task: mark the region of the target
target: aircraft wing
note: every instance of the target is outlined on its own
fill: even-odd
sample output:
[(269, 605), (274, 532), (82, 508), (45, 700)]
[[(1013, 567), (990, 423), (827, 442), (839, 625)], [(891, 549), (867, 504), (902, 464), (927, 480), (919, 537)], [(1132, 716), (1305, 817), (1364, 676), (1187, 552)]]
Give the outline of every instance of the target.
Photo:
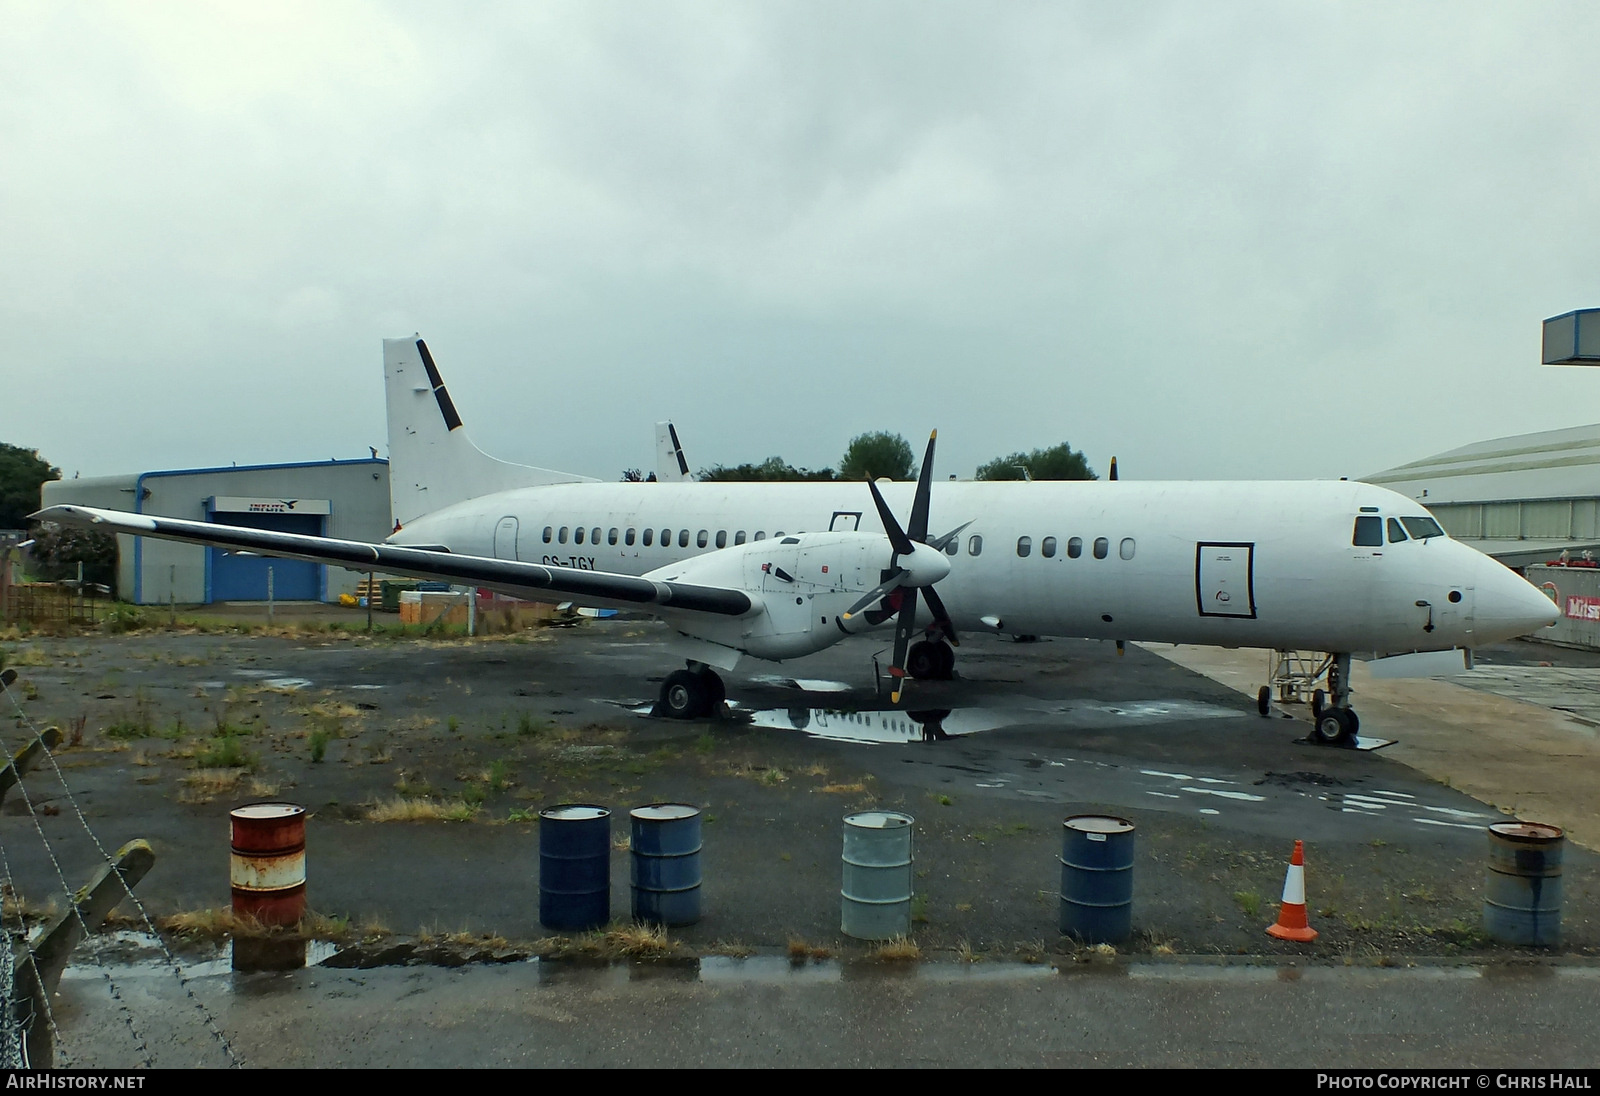
[(56, 505), (31, 515), (32, 519), (119, 533), (214, 546), (234, 551), (341, 566), (360, 572), (376, 572), (480, 586), (520, 598), (538, 598), (541, 594), (556, 593), (598, 604), (622, 607), (656, 606), (675, 610), (739, 617), (753, 610), (754, 602), (744, 591), (603, 572), (455, 554), (442, 550), (343, 540), (69, 505)]

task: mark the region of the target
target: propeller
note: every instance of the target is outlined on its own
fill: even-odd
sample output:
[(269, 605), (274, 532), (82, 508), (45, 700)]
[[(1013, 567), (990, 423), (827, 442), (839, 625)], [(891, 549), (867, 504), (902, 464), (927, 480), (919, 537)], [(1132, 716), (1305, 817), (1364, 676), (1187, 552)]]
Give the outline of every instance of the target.
[(1109, 475), (1109, 481), (1118, 481), (1118, 473), (1117, 458), (1113, 455), (1110, 462)]
[(930, 542), (927, 531), (937, 430), (931, 433), (920, 472), (908, 525), (903, 529), (869, 475), (868, 487), (894, 553), (884, 581), (857, 601), (841, 618), (847, 621), (861, 611), (898, 592), (898, 617), (890, 675), (896, 680), (890, 700), (898, 705), (903, 691), (906, 659), (915, 624), (919, 590), (924, 593), (936, 627), (952, 645), (960, 645), (955, 629), (943, 602), (934, 591), (932, 585), (949, 573), (950, 565), (944, 549), (971, 523), (967, 522)]

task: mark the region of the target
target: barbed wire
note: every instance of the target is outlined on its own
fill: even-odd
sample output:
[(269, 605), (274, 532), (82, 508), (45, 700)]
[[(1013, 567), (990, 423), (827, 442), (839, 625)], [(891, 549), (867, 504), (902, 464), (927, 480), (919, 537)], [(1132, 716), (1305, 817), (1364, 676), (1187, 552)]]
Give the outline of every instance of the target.
[[(104, 860), (112, 866), (113, 872), (128, 899), (133, 903), (150, 937), (154, 940), (179, 984), (192, 1004), (202, 1017), (209, 1032), (224, 1052), (232, 1068), (240, 1068), (243, 1064), (210, 1012), (194, 991), (190, 979), (184, 972), (181, 964), (161, 936), (148, 912), (120, 871), (89, 823), (41, 732), (29, 717), (11, 689), (0, 681), (0, 691), (4, 691), (49, 761), (75, 815)], [(55, 858), (36, 816), (34, 820), (54, 864)], [(57, 870), (70, 901), (73, 893), (57, 863)], [(126, 1007), (112, 982), (114, 996), (125, 1011)], [(111, 983), (110, 973), (102, 966), (102, 971)], [(148, 1054), (141, 1038), (140, 1047)], [(21, 788), (23, 782), (19, 779), (16, 785)], [(127, 1014), (131, 1031), (131, 1014)], [(34, 813), (30, 801), (29, 812)], [(86, 924), (84, 934), (89, 935)]]
[[(2, 1021), (4, 1025), (4, 1067), (13, 1069), (17, 1060), (24, 1069), (29, 1067), (27, 1042), (19, 1030), (13, 997), (17, 988), (14, 951), (9, 931), (4, 929), (3, 906), (5, 895), (11, 895), (16, 908), (20, 939), (29, 964), (33, 969), (33, 980), (41, 988), (39, 999), (43, 1002), (46, 1021), (50, 1029), (53, 1045), (60, 1049), (60, 1036), (46, 992), (42, 992), (44, 983), (31, 949), (27, 945), (28, 928), (22, 910), (20, 894), (16, 888), (3, 842), (0, 842), (0, 931), (5, 935), (4, 946), (0, 948), (0, 994), (6, 1007), (6, 1014)], [(30, 1012), (29, 1029), (36, 1019)]]

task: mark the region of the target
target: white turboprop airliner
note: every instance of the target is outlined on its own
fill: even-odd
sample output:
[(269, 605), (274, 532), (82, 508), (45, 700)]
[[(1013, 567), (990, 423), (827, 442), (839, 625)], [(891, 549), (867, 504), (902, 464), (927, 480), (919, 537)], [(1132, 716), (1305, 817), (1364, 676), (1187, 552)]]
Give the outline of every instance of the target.
[(1327, 743), (1351, 740), (1359, 723), (1349, 703), (1350, 651), (1389, 655), (1461, 649), (1523, 635), (1557, 620), (1554, 604), (1516, 573), (1447, 536), (1421, 505), (1390, 490), (1357, 482), (934, 482), (932, 437), (916, 484), (605, 482), (493, 460), (472, 444), (422, 339), (384, 340), (394, 533), (381, 545), (62, 505), (35, 514), (40, 519), (388, 573), (466, 583), (532, 599), (555, 593), (589, 604), (645, 609), (676, 629), (675, 648), (688, 662), (662, 685), (660, 710), (683, 719), (708, 714), (726, 695), (714, 668), (730, 670), (746, 655), (776, 661), (801, 657), (894, 621), (894, 702), (899, 703), (905, 679), (950, 677), (957, 635), (966, 631), (1306, 650), (1332, 653), (1328, 705), (1317, 710), (1316, 734)]

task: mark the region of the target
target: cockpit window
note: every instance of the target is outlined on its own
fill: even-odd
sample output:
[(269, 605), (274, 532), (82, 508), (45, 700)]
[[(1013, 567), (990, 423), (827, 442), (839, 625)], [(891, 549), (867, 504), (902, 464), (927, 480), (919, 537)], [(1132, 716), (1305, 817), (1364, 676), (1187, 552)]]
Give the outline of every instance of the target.
[(1400, 519), (1406, 529), (1413, 538), (1424, 540), (1445, 535), (1438, 523), (1430, 517), (1404, 517)]
[(1397, 519), (1392, 517), (1387, 520), (1387, 527), (1388, 539), (1391, 544), (1403, 542), (1409, 539)]
[(1352, 544), (1356, 546), (1379, 547), (1383, 546), (1383, 521), (1380, 517), (1363, 515), (1356, 518), (1354, 528)]

